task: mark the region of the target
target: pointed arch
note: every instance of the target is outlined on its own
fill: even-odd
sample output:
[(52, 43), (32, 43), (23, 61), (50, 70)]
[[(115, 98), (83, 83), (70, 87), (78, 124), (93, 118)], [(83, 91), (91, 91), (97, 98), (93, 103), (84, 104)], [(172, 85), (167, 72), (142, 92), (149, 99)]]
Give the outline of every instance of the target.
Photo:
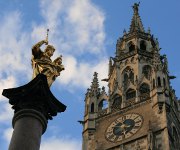
[(150, 98), (150, 86), (146, 83), (142, 83), (139, 89), (140, 95), (140, 99), (141, 101), (146, 100)]

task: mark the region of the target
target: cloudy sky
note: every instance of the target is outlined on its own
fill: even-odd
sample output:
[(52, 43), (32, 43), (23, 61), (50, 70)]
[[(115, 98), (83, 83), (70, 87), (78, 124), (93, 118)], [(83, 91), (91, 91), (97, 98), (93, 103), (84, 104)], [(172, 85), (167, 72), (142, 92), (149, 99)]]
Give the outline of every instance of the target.
[[(31, 49), (32, 45), (41, 40), (45, 39), (46, 35), (46, 29), (50, 28), (49, 37), (49, 43), (55, 46), (56, 50), (53, 59), (62, 54), (65, 70), (52, 86), (51, 90), (57, 98), (67, 106), (66, 112), (59, 115), (49, 122), (47, 131), (42, 137), (41, 150), (54, 150), (60, 147), (64, 150), (81, 150), (81, 145), (82, 127), (77, 121), (83, 119), (84, 105), (84, 96), (91, 83), (94, 71), (98, 71), (99, 81), (107, 76), (108, 57), (114, 56), (116, 41), (123, 33), (123, 29), (129, 30), (129, 28), (133, 12), (131, 7), (133, 3), (139, 1), (129, 0), (30, 0), (1, 0), (0, 3), (0, 68), (0, 93), (5, 88), (17, 87), (28, 83), (31, 79), (32, 74), (31, 63)], [(146, 31), (150, 26), (152, 34), (159, 39), (161, 49), (161, 54), (166, 54), (169, 61), (169, 68), (170, 74), (178, 77), (170, 84), (175, 88), (177, 97), (180, 97), (180, 62), (178, 61), (180, 57), (180, 44), (179, 40), (180, 30), (180, 0), (151, 0), (147, 1), (141, 1), (140, 8), (140, 15)], [(9, 144), (12, 132), (11, 120), (13, 115), (13, 111), (8, 103), (8, 100), (0, 95), (0, 150), (6, 150)], [(105, 85), (105, 83), (100, 82), (100, 86)]]

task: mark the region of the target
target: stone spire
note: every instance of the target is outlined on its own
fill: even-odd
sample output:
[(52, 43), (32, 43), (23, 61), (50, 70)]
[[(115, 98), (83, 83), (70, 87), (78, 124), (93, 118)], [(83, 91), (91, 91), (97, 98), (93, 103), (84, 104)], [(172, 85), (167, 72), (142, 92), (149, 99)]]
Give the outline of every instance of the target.
[(98, 73), (96, 72), (94, 72), (94, 75), (92, 76), (94, 76), (91, 87), (91, 91), (94, 95), (98, 95), (100, 91), (99, 87), (98, 76), (97, 78)]
[(144, 29), (143, 25), (141, 21), (141, 19), (139, 15), (138, 9), (140, 8), (138, 8), (140, 3), (141, 2), (137, 3), (136, 3), (132, 6), (133, 8), (134, 13), (133, 16), (130, 27), (130, 31), (128, 32), (140, 31), (141, 32), (145, 32)]

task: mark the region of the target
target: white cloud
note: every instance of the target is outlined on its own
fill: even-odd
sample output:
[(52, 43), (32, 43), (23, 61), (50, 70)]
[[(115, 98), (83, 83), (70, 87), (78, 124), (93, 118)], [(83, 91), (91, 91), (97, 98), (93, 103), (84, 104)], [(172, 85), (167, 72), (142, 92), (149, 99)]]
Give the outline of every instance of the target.
[(13, 130), (13, 128), (8, 128), (4, 130), (3, 138), (4, 136), (4, 138), (7, 142), (8, 144), (10, 141), (12, 136)]
[(9, 124), (10, 123), (10, 119), (11, 121), (13, 116), (13, 111), (10, 104), (6, 103), (2, 103), (1, 101), (0, 105), (1, 103), (1, 106), (0, 115), (1, 113), (0, 118), (0, 123)]
[(70, 53), (74, 55), (78, 55), (84, 52), (93, 53), (101, 52), (104, 48), (105, 33), (104, 30), (104, 23), (105, 17), (103, 13), (99, 8), (92, 4), (92, 2), (88, 0), (73, 0), (75, 1), (67, 0), (66, 1), (60, 0), (42, 0), (41, 3), (41, 11), (44, 18), (44, 22), (40, 25), (34, 24), (32, 35), (33, 39), (39, 40), (45, 38), (45, 34), (46, 28), (50, 28), (50, 43), (52, 40), (54, 45), (64, 53)]
[[(1, 94), (3, 90), (3, 89), (10, 88), (14, 87), (16, 83), (16, 81), (15, 77), (11, 76), (9, 76), (6, 78), (0, 76), (1, 80), (0, 78), (0, 92)], [(0, 94), (0, 101), (5, 99), (5, 97), (4, 97)]]
[(40, 150), (54, 150), (60, 148), (58, 149), (67, 150), (81, 150), (81, 141), (76, 140), (76, 139), (67, 138), (61, 139), (63, 138), (59, 138), (51, 137), (53, 138), (46, 139), (42, 142)]
[[(106, 59), (101, 60), (98, 64), (94, 64), (89, 62), (89, 63), (82, 62), (82, 63), (77, 61), (74, 57), (70, 56), (65, 56), (64, 59), (65, 66), (67, 66), (65, 70), (65, 72), (64, 70), (59, 78), (58, 78), (61, 83), (64, 84), (68, 85), (69, 82), (69, 87), (82, 87), (86, 88), (90, 86), (90, 84), (92, 81), (93, 76), (94, 72), (98, 72), (98, 75), (99, 81), (102, 79), (107, 78), (108, 73), (107, 75), (108, 67), (107, 69), (108, 63), (107, 65), (108, 60)], [(104, 82), (100, 82), (100, 85), (102, 86), (106, 86), (106, 83)]]

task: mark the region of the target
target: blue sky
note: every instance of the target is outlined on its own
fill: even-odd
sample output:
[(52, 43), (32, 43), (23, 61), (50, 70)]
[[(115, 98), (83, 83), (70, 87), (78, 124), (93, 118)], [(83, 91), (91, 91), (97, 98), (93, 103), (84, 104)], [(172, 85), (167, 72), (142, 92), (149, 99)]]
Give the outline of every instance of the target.
[[(49, 43), (54, 45), (56, 49), (53, 59), (62, 53), (65, 70), (52, 86), (51, 89), (55, 96), (62, 102), (67, 105), (66, 113), (62, 113), (49, 122), (47, 131), (42, 137), (42, 141), (41, 150), (53, 150), (59, 147), (64, 150), (81, 150), (81, 145), (82, 127), (77, 121), (83, 119), (84, 107), (84, 96), (91, 83), (94, 71), (98, 71), (99, 81), (107, 77), (108, 57), (114, 56), (116, 41), (123, 33), (123, 29), (129, 30), (129, 28), (133, 12), (131, 7), (133, 3), (139, 1), (129, 0), (38, 0), (25, 1), (19, 0), (1, 0), (0, 3), (0, 54), (0, 92), (5, 88), (17, 87), (21, 85), (25, 84), (31, 80), (32, 73), (31, 64), (31, 48), (33, 44), (45, 38), (46, 34), (46, 29), (50, 28), (49, 37)], [(177, 77), (172, 83), (176, 91), (176, 95), (180, 98), (180, 69), (178, 60), (180, 55), (179, 45), (180, 25), (180, 0), (155, 0), (141, 1), (139, 12), (145, 29), (151, 28), (151, 32), (155, 37), (159, 39), (161, 49), (161, 54), (166, 54), (169, 61), (169, 72)], [(13, 114), (7, 99), (0, 95), (0, 150), (6, 150), (9, 144), (12, 132), (11, 121)], [(100, 86), (105, 85), (105, 83), (100, 82)]]

